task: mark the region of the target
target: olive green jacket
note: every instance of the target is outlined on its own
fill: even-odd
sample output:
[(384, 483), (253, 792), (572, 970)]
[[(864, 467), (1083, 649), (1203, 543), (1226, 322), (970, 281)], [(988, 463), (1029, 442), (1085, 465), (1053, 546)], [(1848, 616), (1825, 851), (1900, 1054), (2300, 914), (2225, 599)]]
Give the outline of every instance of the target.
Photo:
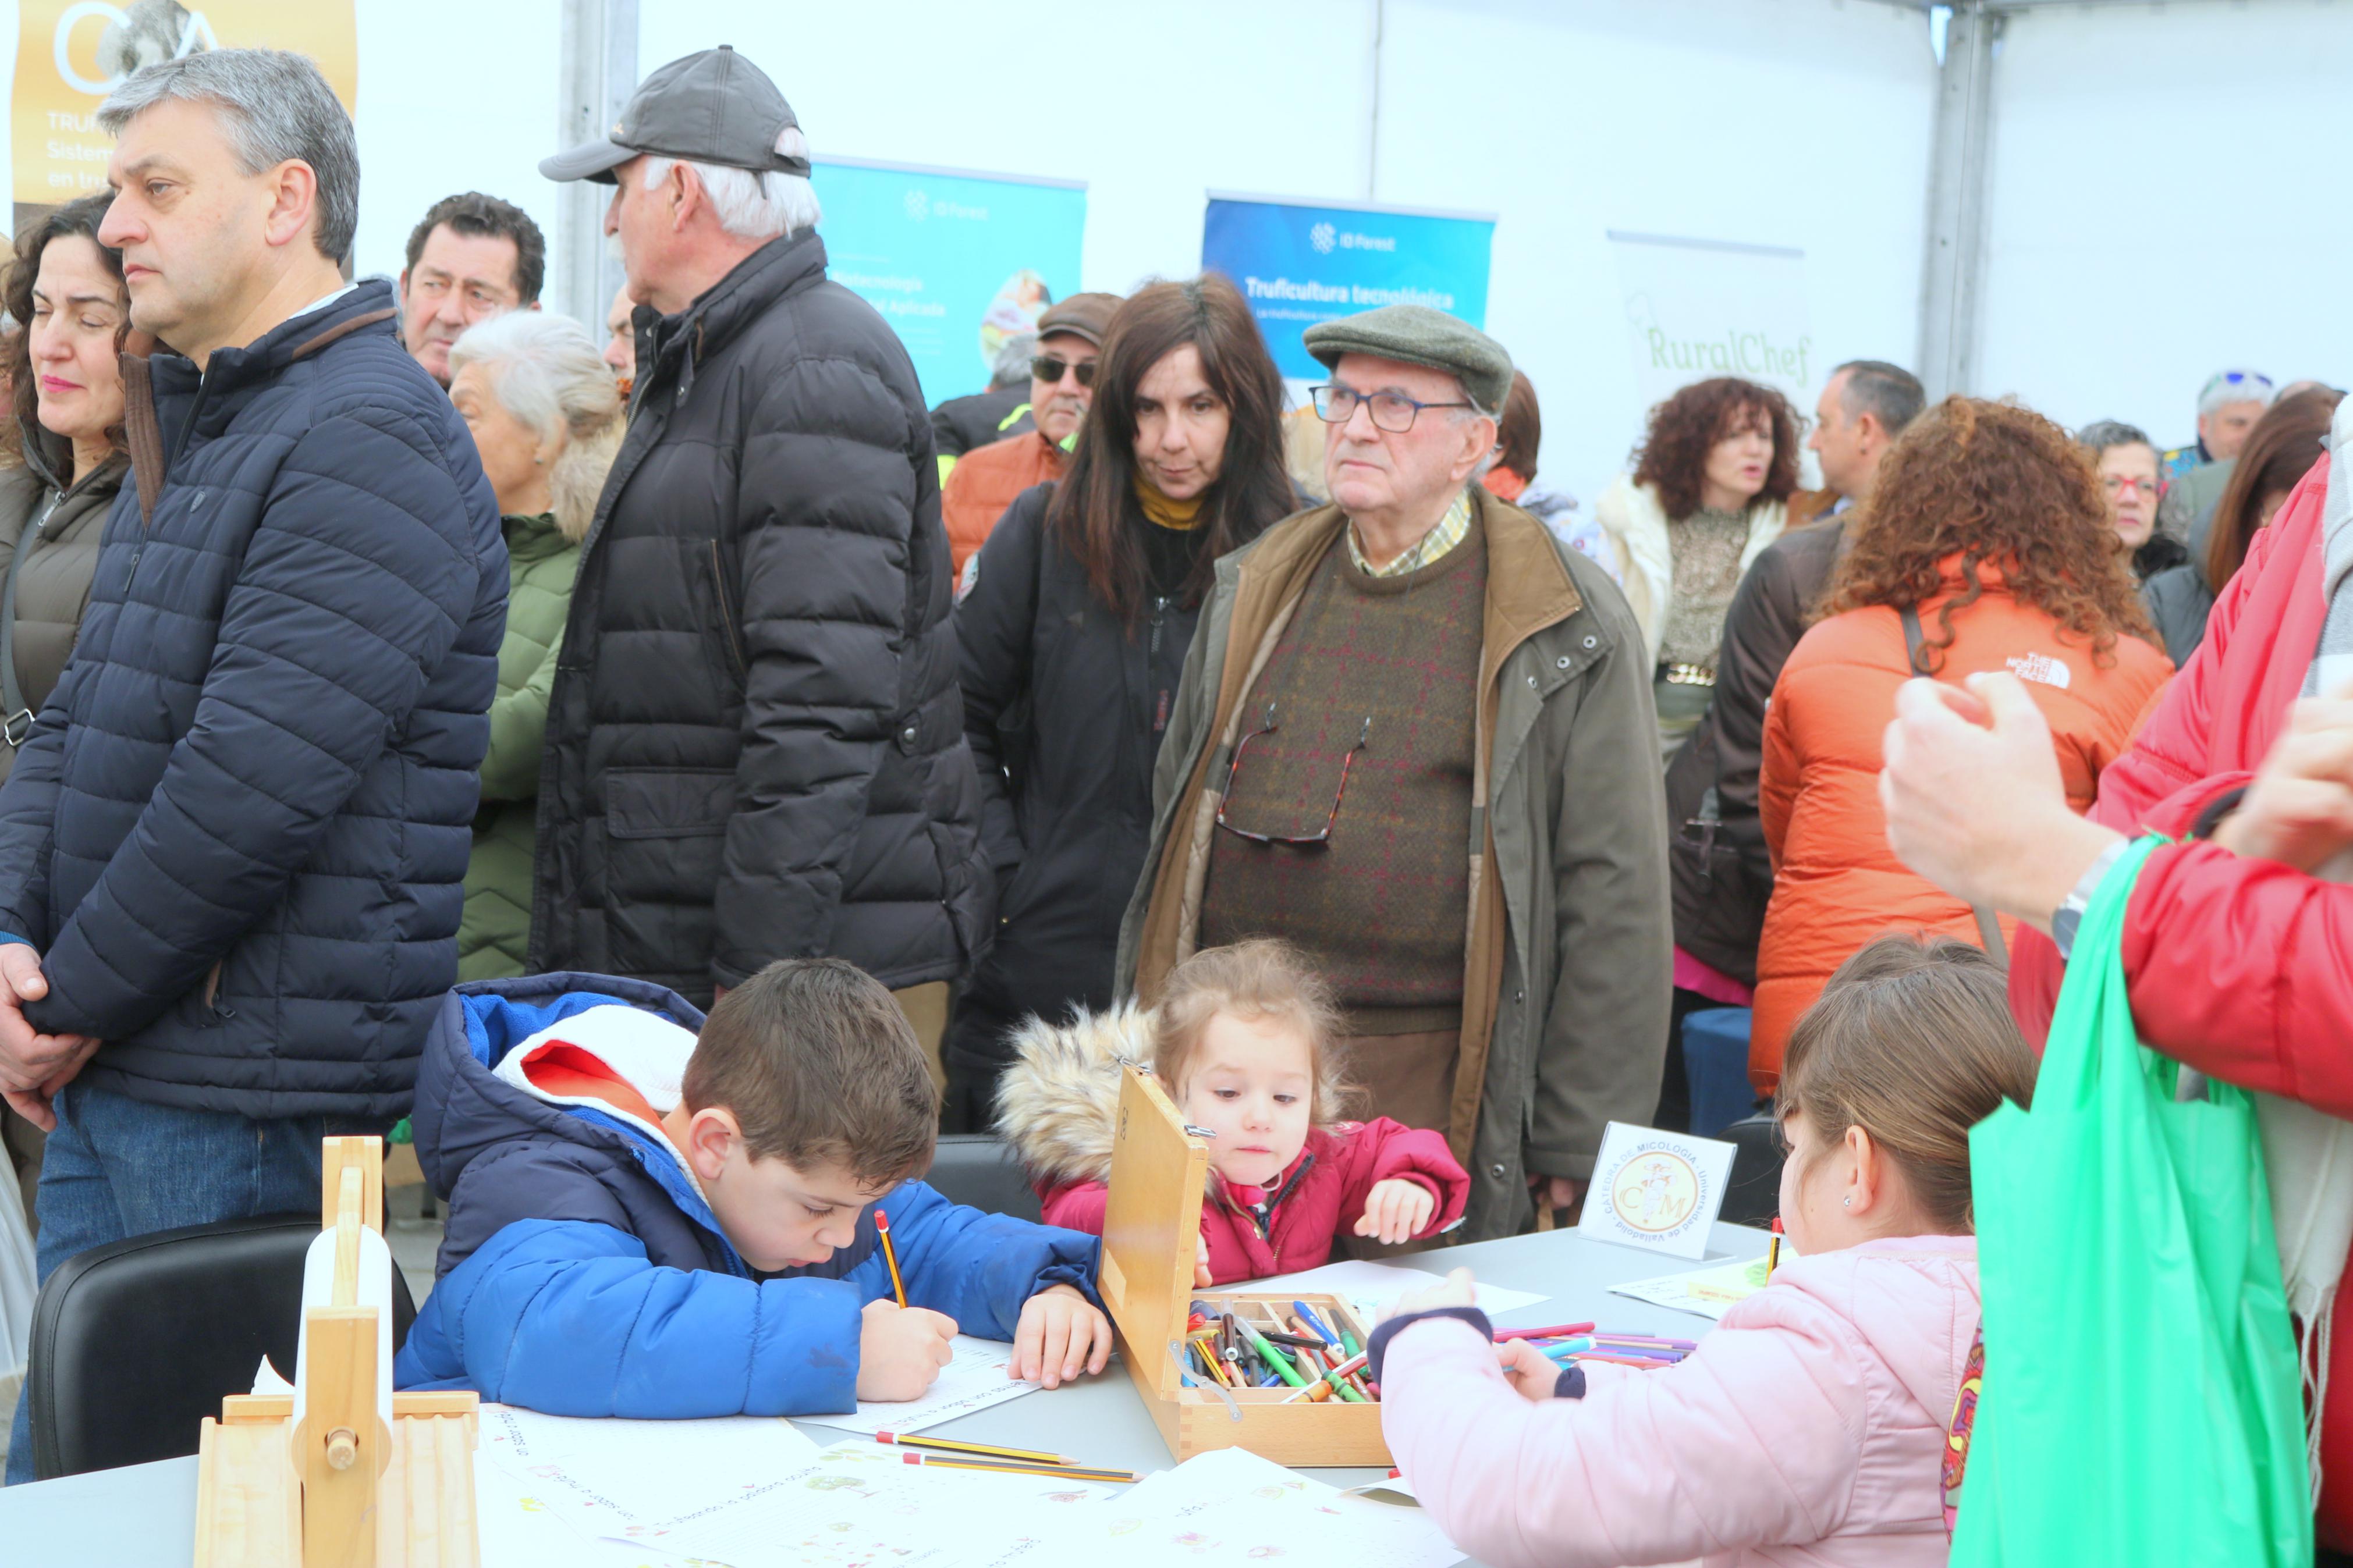
[[(68, 445), (51, 435), (24, 431), (24, 463), (0, 470), (0, 577), (5, 577), (20, 546), (26, 552), (17, 581), (13, 652), (22, 700), (36, 713), (56, 687), (68, 661), (87, 605), (107, 518), (129, 469), (129, 458), (120, 454), (69, 486), (58, 481), (71, 463)], [(0, 781), (5, 781), (13, 764), (16, 747), (0, 742)], [(26, 531), (56, 497), (37, 533), (27, 539)]]
[[(1534, 1216), (1527, 1176), (1589, 1177), (1609, 1120), (1648, 1125), (1656, 1110), (1669, 1026), (1672, 946), (1663, 784), (1658, 769), (1651, 670), (1642, 633), (1622, 595), (1595, 562), (1557, 543), (1544, 523), (1474, 487), (1489, 553), (1489, 584), (1480, 668), (1463, 1025), (1448, 1139), (1472, 1178), (1461, 1241), (1514, 1234)], [(1198, 942), (1201, 893), (1225, 768), (1247, 696), (1324, 552), (1336, 545), (1345, 517), (1332, 505), (1294, 515), (1219, 563), (1155, 765), (1153, 842), (1122, 928), (1115, 984), (1148, 1004)]]
[(481, 804), (476, 818), (459, 944), (460, 980), (468, 981), (523, 974), (529, 939), (536, 808), (550, 693), (579, 557), (579, 543), (564, 536), (552, 514), (503, 520), (511, 563), (511, 588), (505, 632), (499, 657), (498, 693), (490, 710), (491, 740), (481, 771)]

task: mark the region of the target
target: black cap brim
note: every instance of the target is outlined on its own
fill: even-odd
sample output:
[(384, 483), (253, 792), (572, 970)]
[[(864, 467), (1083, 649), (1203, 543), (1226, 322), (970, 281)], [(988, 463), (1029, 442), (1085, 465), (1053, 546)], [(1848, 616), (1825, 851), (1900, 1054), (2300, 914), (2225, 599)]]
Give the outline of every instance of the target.
[(640, 154), (637, 151), (610, 142), (599, 140), (543, 158), (537, 166), (542, 176), (558, 183), (583, 180), (609, 184), (617, 183), (613, 170)]

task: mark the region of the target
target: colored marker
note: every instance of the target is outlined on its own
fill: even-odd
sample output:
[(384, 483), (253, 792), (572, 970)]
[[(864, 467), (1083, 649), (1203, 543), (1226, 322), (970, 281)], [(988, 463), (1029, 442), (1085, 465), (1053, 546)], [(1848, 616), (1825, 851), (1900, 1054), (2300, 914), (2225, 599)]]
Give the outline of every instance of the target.
[(1308, 1382), (1292, 1365), (1280, 1351), (1259, 1336), (1254, 1326), (1238, 1321), (1240, 1329), (1253, 1343), (1253, 1347), (1282, 1380), (1294, 1387), (1305, 1387)]
[(1595, 1322), (1588, 1321), (1543, 1327), (1523, 1328), (1514, 1327), (1494, 1330), (1492, 1338), (1498, 1342), (1514, 1339), (1538, 1340), (1589, 1333), (1596, 1328)]
[(909, 1305), (885, 1211), (879, 1206), (874, 1211), (877, 1232), (889, 1268), (897, 1305), (903, 1310)]

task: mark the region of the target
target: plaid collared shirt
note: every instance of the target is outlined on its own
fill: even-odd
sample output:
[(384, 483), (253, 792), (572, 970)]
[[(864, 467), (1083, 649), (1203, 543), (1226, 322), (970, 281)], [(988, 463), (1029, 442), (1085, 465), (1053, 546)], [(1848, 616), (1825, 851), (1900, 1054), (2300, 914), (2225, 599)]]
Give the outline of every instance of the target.
[(1354, 564), (1370, 576), (1382, 577), (1399, 575), (1421, 568), (1443, 557), (1467, 537), (1472, 523), (1472, 501), (1467, 489), (1460, 495), (1438, 524), (1417, 543), (1383, 566), (1376, 566), (1368, 563), (1359, 548), (1353, 521), (1345, 531), (1348, 550)]

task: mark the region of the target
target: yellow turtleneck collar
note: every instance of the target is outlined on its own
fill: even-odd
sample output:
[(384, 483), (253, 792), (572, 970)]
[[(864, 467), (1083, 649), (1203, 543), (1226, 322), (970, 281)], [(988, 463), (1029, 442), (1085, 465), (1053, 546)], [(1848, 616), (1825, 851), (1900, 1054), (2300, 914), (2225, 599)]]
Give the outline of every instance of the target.
[(1132, 478), (1132, 489), (1148, 521), (1160, 527), (1175, 531), (1189, 531), (1199, 524), (1202, 495), (1181, 500), (1169, 498), (1154, 487), (1139, 470)]

